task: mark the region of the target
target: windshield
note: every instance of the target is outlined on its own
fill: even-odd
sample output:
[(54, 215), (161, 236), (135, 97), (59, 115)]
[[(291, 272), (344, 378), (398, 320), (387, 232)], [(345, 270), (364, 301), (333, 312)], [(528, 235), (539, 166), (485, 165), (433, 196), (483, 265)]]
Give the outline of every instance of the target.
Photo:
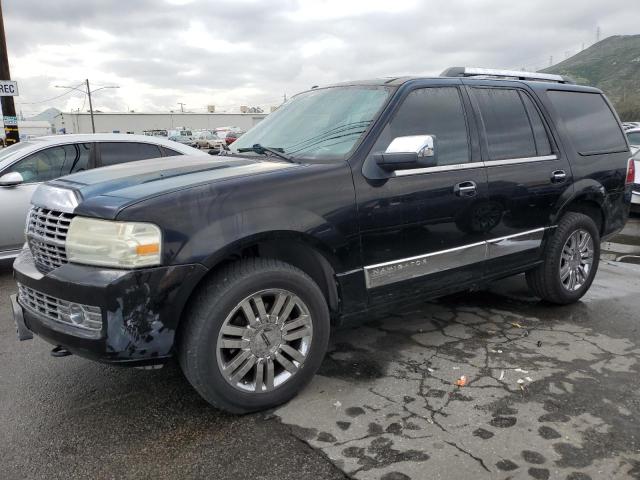
[(640, 131), (636, 131), (634, 132), (628, 132), (627, 134), (628, 140), (631, 145), (640, 145)]
[(235, 154), (240, 149), (249, 148), (256, 144), (266, 147), (282, 149), (287, 155), (309, 159), (345, 159), (371, 123), (389, 96), (390, 89), (378, 86), (355, 86), (353, 87), (337, 87), (308, 91), (294, 97), (233, 143), (230, 148)]

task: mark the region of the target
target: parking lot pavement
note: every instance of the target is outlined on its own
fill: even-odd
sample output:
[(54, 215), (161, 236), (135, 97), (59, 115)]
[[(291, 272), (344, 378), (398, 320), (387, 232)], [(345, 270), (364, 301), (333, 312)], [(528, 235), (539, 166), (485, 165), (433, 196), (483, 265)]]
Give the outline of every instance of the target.
[[(301, 395), (272, 414), (238, 417), (222, 414), (207, 406), (191, 389), (174, 365), (155, 372), (106, 367), (75, 357), (53, 359), (48, 355), (49, 347), (41, 341), (15, 342), (6, 295), (14, 289), (9, 273), (0, 276), (0, 446), (3, 478), (107, 477), (164, 478), (345, 478), (341, 470), (354, 478), (408, 479), (558, 478), (563, 479), (640, 478), (639, 316), (640, 266), (618, 263), (602, 263), (594, 285), (582, 302), (568, 307), (546, 307), (528, 296), (521, 277), (504, 280), (487, 291), (455, 296), (367, 322), (362, 328), (337, 331), (319, 375)], [(465, 375), (466, 386), (453, 385)]]
[(335, 335), (331, 348), (318, 376), (301, 395), (275, 412), (283, 422), (295, 426), (296, 435), (321, 451), (349, 475), (361, 479), (486, 479), (500, 478), (565, 479), (640, 478), (640, 391), (638, 384), (640, 345), (638, 326), (640, 306), (640, 266), (608, 262), (602, 265), (593, 287), (581, 303), (564, 307), (543, 306), (528, 296), (522, 277), (502, 281), (489, 291), (450, 297), (398, 315), (391, 315), (354, 330), (345, 330)]
[(55, 359), (49, 355), (51, 346), (38, 339), (28, 342), (17, 342), (7, 296), (16, 290), (6, 267), (0, 275), (0, 478), (11, 480), (48, 478), (137, 478), (294, 479), (344, 479), (345, 475), (317, 451), (290, 434), (290, 429), (275, 419), (267, 420), (263, 414), (240, 417), (222, 414), (209, 406), (191, 389), (174, 364), (154, 372), (105, 366), (74, 357)]

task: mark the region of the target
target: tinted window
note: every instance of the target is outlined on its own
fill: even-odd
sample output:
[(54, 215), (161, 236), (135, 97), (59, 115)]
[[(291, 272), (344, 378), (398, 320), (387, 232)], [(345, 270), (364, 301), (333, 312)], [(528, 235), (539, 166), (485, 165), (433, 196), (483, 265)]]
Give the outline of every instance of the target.
[(163, 156), (176, 156), (181, 155), (183, 154), (166, 147), (162, 146), (160, 148), (162, 152)]
[(549, 91), (548, 94), (558, 114), (563, 121), (573, 144), (578, 152), (582, 154), (606, 153), (608, 152), (623, 151), (627, 149), (621, 129), (616, 120), (614, 115), (604, 99), (600, 94), (592, 93), (564, 91)]
[(436, 136), (438, 165), (449, 165), (469, 162), (470, 157), (467, 130), (463, 106), (458, 89), (454, 87), (440, 87), (419, 89), (413, 91), (408, 95), (390, 123), (386, 127), (378, 139), (373, 149), (374, 153), (383, 152), (395, 137), (419, 135), (431, 135)]
[(630, 144), (633, 145), (640, 145), (640, 132), (630, 132), (632, 133), (627, 133), (627, 137)]
[(17, 172), (23, 176), (25, 182), (42, 182), (50, 180), (72, 173), (88, 169), (90, 156), (90, 144), (74, 144), (48, 148), (33, 154), (19, 161), (2, 173)]
[(138, 160), (160, 157), (161, 155), (159, 148), (155, 145), (142, 143), (128, 142), (116, 142), (110, 143), (107, 142), (103, 143), (99, 143), (101, 163), (102, 166), (108, 166)]
[(520, 91), (520, 95), (523, 102), (524, 102), (534, 136), (537, 153), (538, 156), (543, 156), (551, 154), (551, 148), (547, 132), (539, 112), (528, 95)]
[(523, 103), (517, 91), (509, 89), (474, 88), (474, 94), (477, 100), (486, 134), (490, 159), (494, 160), (515, 158), (532, 157), (537, 155), (532, 128)]

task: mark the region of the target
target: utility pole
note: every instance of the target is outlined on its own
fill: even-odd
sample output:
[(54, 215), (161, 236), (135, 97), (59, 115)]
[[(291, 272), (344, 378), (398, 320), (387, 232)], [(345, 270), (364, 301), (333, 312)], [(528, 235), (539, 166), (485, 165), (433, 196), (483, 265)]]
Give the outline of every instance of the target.
[(95, 129), (94, 114), (92, 105), (92, 101), (90, 88), (89, 81), (90, 80), (86, 79), (86, 87), (89, 103), (92, 128), (92, 133), (95, 133)]
[[(91, 91), (89, 81), (87, 78), (84, 83), (86, 88), (82, 91), (79, 87), (83, 84), (82, 83), (75, 86), (65, 86), (55, 85), (54, 88), (61, 88), (66, 89), (75, 90), (84, 94), (88, 96), (89, 101), (90, 113), (92, 129), (92, 133), (95, 133), (94, 110), (93, 112), (92, 99), (91, 94), (103, 89), (112, 88), (119, 88), (119, 86), (104, 86)], [(78, 109), (79, 114), (80, 109)]]
[(549, 66), (552, 66), (553, 64), (553, 56), (550, 56), (549, 59)]
[[(1, 104), (4, 123), (4, 127), (6, 142), (8, 146), (19, 142), (20, 140), (14, 101), (12, 96), (1, 96)], [(4, 24), (2, 10), (1, 0), (0, 1), (0, 80), (11, 80), (6, 43)]]
[(600, 26), (597, 26), (596, 33), (596, 42), (599, 42), (600, 40), (601, 31)]
[(179, 106), (180, 104), (181, 109), (181, 113), (184, 113), (184, 107), (185, 103), (178, 102)]

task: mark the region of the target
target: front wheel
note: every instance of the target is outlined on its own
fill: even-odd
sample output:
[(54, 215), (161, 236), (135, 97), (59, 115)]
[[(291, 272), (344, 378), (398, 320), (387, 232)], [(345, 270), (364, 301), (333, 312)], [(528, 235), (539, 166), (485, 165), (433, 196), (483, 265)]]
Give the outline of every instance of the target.
[(553, 236), (549, 241), (544, 252), (544, 262), (534, 269), (526, 273), (527, 283), (534, 294), (547, 301), (557, 304), (569, 304), (577, 301), (587, 292), (593, 281), (598, 268), (600, 255), (600, 240), (598, 228), (592, 218), (580, 213), (570, 212), (562, 217)]
[(315, 282), (301, 270), (280, 261), (256, 258), (237, 262), (226, 267), (203, 285), (187, 313), (179, 344), (179, 361), (185, 376), (199, 393), (212, 405), (234, 413), (244, 413), (273, 407), (290, 399), (310, 381), (320, 365), (326, 351), (329, 335), (329, 312), (324, 296)]

